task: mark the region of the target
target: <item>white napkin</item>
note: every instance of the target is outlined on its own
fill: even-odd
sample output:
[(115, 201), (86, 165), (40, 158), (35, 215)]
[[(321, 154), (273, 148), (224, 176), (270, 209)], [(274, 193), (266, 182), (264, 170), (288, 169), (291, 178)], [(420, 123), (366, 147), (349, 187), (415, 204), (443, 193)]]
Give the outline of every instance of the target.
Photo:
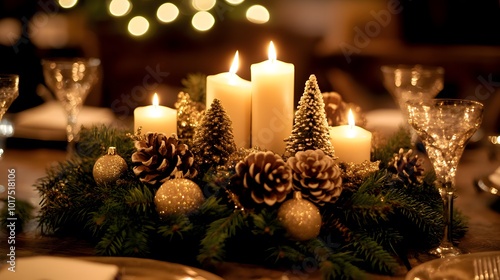
[(404, 119), (402, 114), (399, 109), (379, 109), (375, 110), (369, 111), (364, 114), (367, 120), (367, 129), (371, 131), (377, 131), (384, 135), (390, 136), (398, 130), (400, 126), (404, 125)]
[(111, 280), (115, 279), (119, 271), (119, 267), (115, 265), (98, 263), (71, 258), (44, 256), (36, 256), (16, 259), (14, 268), (15, 272), (10, 270), (13, 268), (7, 263), (0, 271), (0, 279), (5, 280), (90, 280)]
[[(64, 110), (61, 104), (56, 101), (48, 101), (41, 105), (21, 112), (16, 114), (14, 126), (14, 136), (24, 138), (29, 138), (47, 140), (66, 140), (66, 132), (67, 118)], [(114, 114), (111, 109), (107, 108), (87, 106), (83, 106), (78, 117), (77, 128), (83, 126), (90, 126), (94, 124), (104, 124), (108, 125), (113, 123), (116, 119)]]

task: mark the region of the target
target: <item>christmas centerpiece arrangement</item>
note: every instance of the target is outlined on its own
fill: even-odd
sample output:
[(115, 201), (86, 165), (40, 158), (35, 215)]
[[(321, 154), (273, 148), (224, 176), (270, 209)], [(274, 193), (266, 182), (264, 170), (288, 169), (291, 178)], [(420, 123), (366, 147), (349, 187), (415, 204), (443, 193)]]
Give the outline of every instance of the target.
[[(339, 159), (330, 140), (329, 126), (346, 125), (347, 105), (336, 93), (321, 93), (315, 76), (311, 74), (295, 113), (293, 129), (289, 137), (284, 140), (286, 151), (273, 151), (258, 147), (242, 148), (235, 145), (232, 132), (232, 123), (221, 101), (216, 99), (203, 110), (186, 92), (181, 92), (176, 106), (178, 113), (178, 133), (169, 135), (158, 132), (129, 131), (105, 126), (83, 127), (74, 157), (49, 170), (36, 186), (42, 197), (39, 221), (42, 231), (47, 234), (78, 236), (93, 241), (98, 255), (137, 256), (184, 263), (209, 269), (224, 261), (258, 264), (283, 270), (290, 279), (302, 278), (311, 273), (322, 273), (325, 279), (358, 279), (369, 273), (396, 274), (403, 267), (409, 268), (408, 256), (425, 251), (441, 241), (443, 224), (441, 196), (433, 185), (433, 171), (424, 171), (421, 160), (412, 148), (409, 132), (403, 127), (389, 138), (373, 141), (369, 160), (356, 163)], [(454, 238), (459, 239), (465, 234), (466, 227), (458, 212), (455, 218)], [(365, 121), (359, 108), (354, 110), (362, 125)]]

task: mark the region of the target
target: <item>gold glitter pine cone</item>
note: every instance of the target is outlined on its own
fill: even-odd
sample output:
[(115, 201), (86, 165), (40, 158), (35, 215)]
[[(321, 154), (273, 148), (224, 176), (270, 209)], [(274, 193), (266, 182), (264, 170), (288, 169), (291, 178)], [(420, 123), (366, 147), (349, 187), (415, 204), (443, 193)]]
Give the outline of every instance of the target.
[(301, 192), (303, 197), (319, 205), (323, 205), (326, 203), (332, 203), (336, 201), (342, 192), (342, 173), (340, 169), (333, 159), (324, 153), (321, 149), (315, 150), (298, 151), (295, 156), (288, 158), (287, 163), (292, 168), (293, 184), (294, 189)]
[(135, 141), (136, 152), (132, 154), (132, 161), (134, 165), (133, 170), (135, 175), (139, 177), (141, 182), (154, 185), (158, 183), (162, 183), (169, 179), (175, 178), (177, 172), (182, 171), (184, 178), (193, 178), (197, 173), (193, 166), (194, 160), (194, 156), (189, 150), (187, 145), (178, 143), (178, 137), (174, 134), (169, 137), (161, 133), (154, 133), (150, 132), (145, 134), (143, 138)]
[(251, 154), (237, 164), (235, 168), (236, 174), (231, 178), (230, 189), (237, 197), (239, 202), (243, 207), (250, 208), (260, 205), (272, 206), (285, 200), (287, 195), (292, 191), (292, 176), (290, 167), (284, 161), (280, 156), (270, 151), (264, 152), (263, 151)]

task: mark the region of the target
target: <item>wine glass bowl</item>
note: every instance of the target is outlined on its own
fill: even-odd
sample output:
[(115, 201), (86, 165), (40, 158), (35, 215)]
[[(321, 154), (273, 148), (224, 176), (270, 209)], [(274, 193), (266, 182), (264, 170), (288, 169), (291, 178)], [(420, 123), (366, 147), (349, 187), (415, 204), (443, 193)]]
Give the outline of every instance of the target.
[(406, 111), (405, 102), (411, 100), (422, 100), (435, 98), (439, 92), (444, 88), (444, 69), (440, 67), (417, 65), (384, 65), (380, 68), (383, 74), (383, 82), (384, 86), (392, 96), (405, 116)]
[(14, 74), (0, 74), (0, 122), (4, 115), (13, 102), (19, 95), (18, 91), (19, 83), (19, 76)]
[(431, 100), (406, 101), (408, 122), (414, 130), (424, 145), (427, 154), (436, 174), (436, 180), (435, 184), (439, 191), (443, 200), (444, 205), (444, 220), (445, 224), (444, 235), (440, 245), (431, 251), (431, 253), (440, 257), (454, 256), (460, 254), (460, 250), (453, 245), (451, 236), (453, 213), (453, 202), (455, 187), (455, 179), (458, 164), (467, 143), (471, 137), (478, 129), (482, 122), (483, 110), (483, 104), (472, 100), (448, 99), (429, 99)]
[(96, 58), (74, 58), (72, 59), (62, 59), (42, 60), (43, 71), (46, 84), (53, 93), (58, 101), (62, 104), (67, 116), (67, 127), (66, 127), (68, 147), (68, 152), (71, 153), (75, 144), (77, 133), (77, 122), (79, 113), (88, 94), (98, 78), (100, 64), (100, 60)]

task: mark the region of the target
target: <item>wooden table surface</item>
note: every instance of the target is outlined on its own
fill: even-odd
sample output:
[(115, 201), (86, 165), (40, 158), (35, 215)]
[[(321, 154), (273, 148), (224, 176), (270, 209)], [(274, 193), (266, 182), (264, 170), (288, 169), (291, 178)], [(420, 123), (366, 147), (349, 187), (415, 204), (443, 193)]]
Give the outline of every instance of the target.
[[(462, 158), (457, 174), (457, 198), (454, 206), (469, 218), (469, 231), (458, 247), (468, 252), (500, 251), (500, 200), (496, 196), (483, 192), (478, 192), (474, 186), (473, 181), (476, 177), (490, 173), (500, 166), (500, 160), (488, 158), (488, 150), (484, 148), (467, 149)], [(0, 198), (6, 198), (6, 193), (1, 186), (7, 187), (8, 169), (16, 169), (16, 199), (25, 199), (34, 205), (38, 205), (40, 198), (33, 185), (38, 178), (45, 176), (46, 169), (56, 162), (65, 160), (65, 151), (56, 149), (36, 148), (38, 149), (7, 149), (0, 162)], [(27, 231), (16, 235), (16, 257), (39, 255), (82, 256), (95, 256), (92, 245), (83, 241), (70, 238), (60, 239), (52, 237), (40, 236), (35, 221), (28, 225)], [(226, 263), (215, 272), (225, 279), (290, 279), (282, 277), (285, 271), (277, 271), (251, 265)], [(0, 237), (0, 265), (5, 265), (7, 258), (6, 254), (7, 245), (5, 232)], [(404, 269), (400, 276), (390, 277), (373, 275), (372, 279), (404, 279)], [(319, 272), (307, 276), (307, 279), (319, 279)], [(412, 259), (412, 264), (417, 265), (426, 259)]]

